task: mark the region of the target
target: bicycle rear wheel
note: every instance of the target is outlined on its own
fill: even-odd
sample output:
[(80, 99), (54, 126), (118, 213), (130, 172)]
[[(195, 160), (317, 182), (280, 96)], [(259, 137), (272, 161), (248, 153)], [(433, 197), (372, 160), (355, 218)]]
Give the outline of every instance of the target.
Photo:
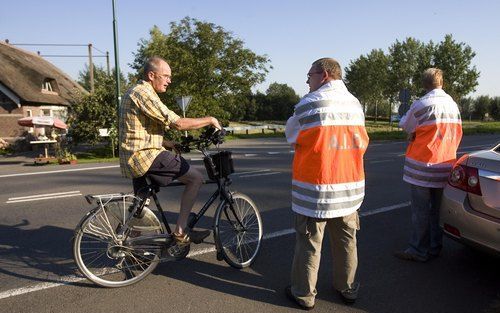
[(147, 276), (158, 264), (161, 258), (163, 244), (145, 240), (137, 244), (131, 244), (132, 239), (145, 238), (163, 233), (162, 225), (152, 211), (146, 208), (145, 216), (139, 219), (133, 218), (128, 222), (127, 231), (123, 232), (124, 224), (129, 213), (128, 208), (131, 203), (124, 201), (110, 201), (103, 206), (91, 211), (82, 220), (76, 230), (73, 245), (74, 259), (81, 273), (90, 280), (98, 285), (105, 287), (123, 287), (138, 282)]
[(250, 266), (255, 259), (259, 251), (263, 234), (262, 220), (259, 212), (253, 201), (246, 195), (239, 193), (233, 193), (234, 204), (230, 205), (229, 201), (223, 201), (217, 210), (215, 218), (215, 241), (219, 251), (226, 262), (231, 266), (239, 269)]

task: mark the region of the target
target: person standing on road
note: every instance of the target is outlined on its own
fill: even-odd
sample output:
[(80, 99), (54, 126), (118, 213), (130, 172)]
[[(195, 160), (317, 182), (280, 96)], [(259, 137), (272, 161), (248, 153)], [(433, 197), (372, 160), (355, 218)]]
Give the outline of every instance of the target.
[(400, 127), (409, 134), (410, 141), (406, 153), (403, 180), (411, 185), (412, 232), (407, 250), (395, 252), (395, 256), (405, 260), (424, 262), (431, 258), (439, 256), (442, 246), (442, 231), (439, 226), (439, 211), (443, 189), (446, 184), (448, 176), (456, 159), (456, 153), (462, 137), (462, 130), (460, 113), (457, 105), (454, 101), (443, 89), (443, 72), (436, 68), (429, 68), (423, 72), (422, 83), (427, 92), (424, 96), (413, 103), (408, 111), (399, 123)]
[(184, 158), (177, 153), (173, 153), (165, 149), (175, 150), (174, 143), (164, 140), (164, 133), (171, 128), (179, 130), (189, 130), (196, 129), (211, 125), (218, 129), (222, 128), (217, 119), (211, 116), (200, 118), (182, 118), (166, 107), (158, 97), (158, 93), (164, 93), (171, 82), (171, 69), (167, 62), (160, 57), (155, 56), (147, 60), (144, 66), (143, 79), (125, 93), (119, 108), (119, 123), (120, 163), (122, 176), (133, 179), (134, 192), (140, 196), (141, 189), (147, 186), (146, 175), (156, 184), (163, 187), (169, 184), (172, 180), (177, 179), (186, 185), (181, 198), (180, 212), (173, 235), (178, 245), (186, 245), (191, 242), (199, 243), (210, 234), (210, 230), (202, 231), (191, 230), (188, 235), (186, 227), (188, 218), (203, 180), (202, 174), (190, 166)]
[(316, 285), (320, 260), (322, 241), (326, 230), (329, 235), (333, 261), (333, 286), (339, 293), (344, 302), (352, 304), (356, 300), (359, 286), (354, 280), (357, 268), (357, 250), (356, 233), (359, 228), (358, 210), (363, 202), (365, 183), (363, 159), (369, 140), (365, 127), (364, 113), (358, 100), (349, 92), (341, 79), (341, 68), (338, 62), (331, 58), (322, 58), (313, 63), (307, 75), (307, 82), (311, 90), (295, 107), (294, 115), (287, 120), (285, 132), (287, 141), (294, 146), (295, 151), (293, 163), (292, 198), (292, 209), (295, 213), (296, 244), (291, 273), (291, 285), (285, 288), (286, 296), (305, 310), (313, 309), (317, 292)]

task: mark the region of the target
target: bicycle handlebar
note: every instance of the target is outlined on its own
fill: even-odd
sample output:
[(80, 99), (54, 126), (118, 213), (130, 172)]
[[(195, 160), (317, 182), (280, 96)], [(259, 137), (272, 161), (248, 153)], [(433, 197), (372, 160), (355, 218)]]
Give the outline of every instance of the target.
[(210, 127), (205, 130), (198, 138), (194, 138), (194, 137), (190, 135), (182, 138), (181, 143), (175, 146), (177, 150), (184, 153), (188, 153), (191, 151), (191, 147), (194, 147), (201, 151), (207, 148), (212, 144), (216, 145), (224, 143), (224, 138), (226, 134), (226, 130), (222, 128), (222, 129), (218, 130), (214, 127)]

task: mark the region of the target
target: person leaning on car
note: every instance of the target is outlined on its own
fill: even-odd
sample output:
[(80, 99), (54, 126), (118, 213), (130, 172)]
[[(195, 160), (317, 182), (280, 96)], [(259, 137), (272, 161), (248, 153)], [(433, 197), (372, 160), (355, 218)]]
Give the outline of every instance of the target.
[(172, 180), (177, 179), (186, 185), (181, 198), (180, 212), (173, 235), (178, 245), (186, 245), (191, 242), (199, 243), (210, 234), (210, 230), (196, 231), (186, 229), (188, 218), (203, 180), (202, 174), (190, 166), (184, 158), (176, 153), (172, 153), (164, 148), (174, 149), (174, 143), (164, 140), (164, 133), (171, 128), (179, 130), (189, 130), (211, 125), (218, 129), (222, 128), (217, 119), (210, 116), (199, 118), (182, 118), (165, 106), (157, 95), (166, 91), (171, 81), (171, 69), (167, 62), (160, 57), (155, 56), (147, 60), (144, 66), (143, 79), (125, 93), (119, 108), (119, 122), (120, 164), (122, 175), (133, 180), (134, 193), (138, 194), (146, 185), (146, 173), (155, 184), (163, 187), (169, 184)]
[(315, 301), (317, 279), (323, 239), (325, 232), (329, 234), (333, 260), (333, 286), (346, 303), (352, 303), (356, 300), (359, 284), (354, 281), (358, 263), (356, 233), (359, 228), (358, 210), (363, 202), (365, 184), (363, 158), (369, 140), (365, 128), (364, 114), (360, 103), (347, 89), (341, 78), (341, 67), (336, 60), (329, 58), (322, 58), (313, 63), (307, 75), (310, 92), (302, 98), (295, 108), (293, 116), (288, 119), (285, 130), (287, 141), (294, 146), (295, 151), (293, 163), (292, 192), (292, 209), (295, 213), (296, 242), (291, 274), (291, 285), (285, 288), (286, 296), (304, 309), (313, 309)]
[(439, 210), (443, 189), (446, 184), (448, 176), (456, 159), (456, 152), (462, 137), (461, 119), (458, 107), (454, 100), (443, 90), (443, 71), (437, 68), (429, 68), (423, 72), (422, 79), (423, 86), (427, 92), (424, 96), (414, 102), (399, 123), (400, 127), (409, 134), (410, 141), (406, 153), (404, 168), (403, 180), (410, 184), (411, 192), (412, 229), (408, 249), (396, 252), (394, 256), (406, 260), (424, 262), (431, 258), (438, 256), (442, 247), (442, 231), (439, 226)]

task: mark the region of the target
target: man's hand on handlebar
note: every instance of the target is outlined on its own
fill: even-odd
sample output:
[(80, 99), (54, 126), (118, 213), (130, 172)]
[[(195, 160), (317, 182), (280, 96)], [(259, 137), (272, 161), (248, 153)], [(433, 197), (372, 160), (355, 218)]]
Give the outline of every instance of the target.
[(216, 118), (212, 117), (211, 124), (214, 127), (218, 130), (221, 130), (222, 128), (220, 124)]

